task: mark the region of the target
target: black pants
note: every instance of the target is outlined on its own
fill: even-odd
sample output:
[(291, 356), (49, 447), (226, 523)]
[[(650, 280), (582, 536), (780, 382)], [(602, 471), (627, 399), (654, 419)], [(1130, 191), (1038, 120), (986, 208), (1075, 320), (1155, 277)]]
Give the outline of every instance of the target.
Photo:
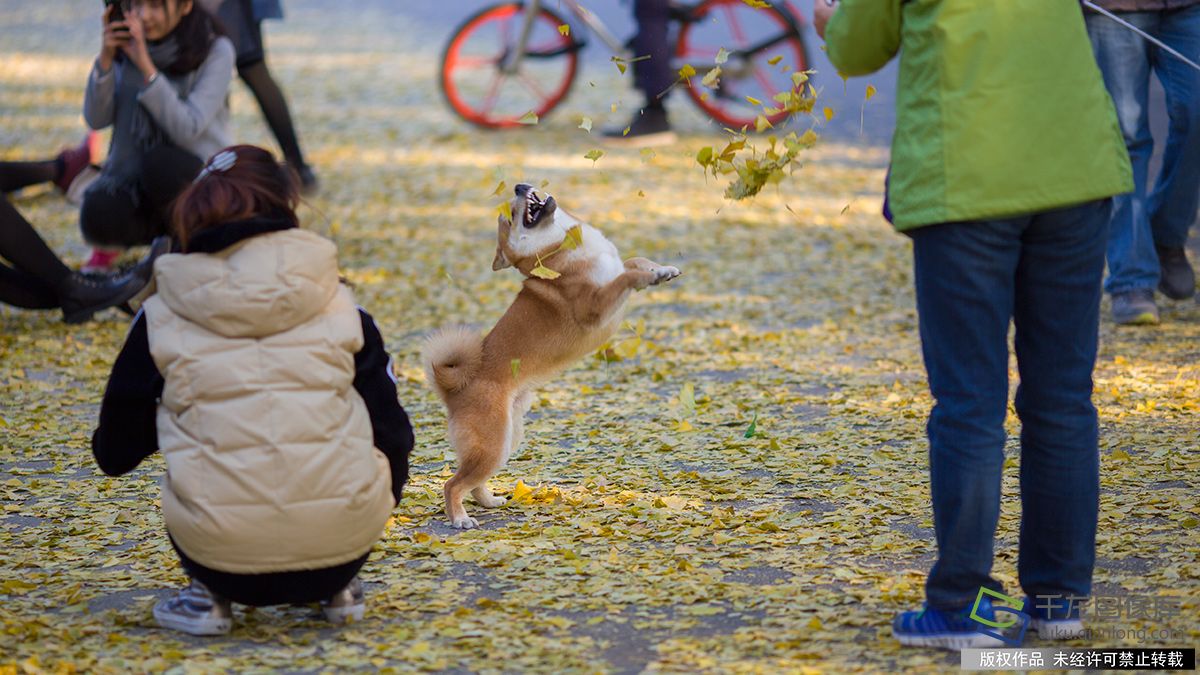
[(171, 542), (189, 576), (202, 582), (213, 592), (237, 603), (252, 606), (265, 606), (283, 604), (306, 604), (328, 599), (347, 586), (358, 573), (367, 560), (369, 553), (347, 563), (322, 569), (256, 574), (237, 574), (213, 570), (193, 561), (183, 553), (172, 538)]
[(670, 61), (670, 47), (668, 40), (670, 13), (668, 0), (634, 0), (634, 16), (637, 23), (637, 32), (633, 38), (631, 44), (635, 57), (651, 57), (634, 62), (635, 85), (645, 96), (647, 105), (658, 104), (660, 95), (669, 90), (675, 80)]
[(0, 257), (12, 265), (0, 264), (0, 302), (27, 309), (46, 309), (57, 308), (61, 305), (57, 289), (71, 272), (54, 253), (29, 223), (5, 197), (0, 197)]
[(131, 195), (120, 192), (112, 194), (102, 189), (90, 189), (85, 193), (80, 214), (80, 225), (84, 238), (92, 245), (123, 248), (150, 243), (155, 237), (167, 233), (169, 209), (173, 201), (197, 176), (204, 162), (188, 151), (172, 146), (160, 146), (145, 153), (140, 183), (136, 188), (140, 203), (136, 205)]

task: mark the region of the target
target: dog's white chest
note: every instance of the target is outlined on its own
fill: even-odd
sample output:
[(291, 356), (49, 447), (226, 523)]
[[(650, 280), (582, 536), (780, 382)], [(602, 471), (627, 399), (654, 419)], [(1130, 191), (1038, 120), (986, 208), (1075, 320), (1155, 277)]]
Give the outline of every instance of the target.
[(616, 279), (624, 270), (624, 265), (615, 246), (610, 242), (597, 230), (585, 225), (584, 242), (584, 247), (589, 255), (591, 266), (589, 272), (590, 279), (596, 286), (604, 286)]

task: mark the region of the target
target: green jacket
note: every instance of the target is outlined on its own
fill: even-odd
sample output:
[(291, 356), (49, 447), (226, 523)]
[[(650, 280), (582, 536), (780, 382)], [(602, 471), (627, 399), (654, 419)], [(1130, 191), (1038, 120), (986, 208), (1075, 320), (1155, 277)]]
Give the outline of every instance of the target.
[(897, 120), (892, 146), (889, 199), (896, 229), (904, 230), (937, 223), (988, 219), (1044, 211), (1132, 191), (1131, 167), (1116, 115), (1093, 55), (1078, 0), (842, 0), (826, 30), (827, 52), (834, 65), (847, 77), (872, 73), (901, 53), (896, 102)]

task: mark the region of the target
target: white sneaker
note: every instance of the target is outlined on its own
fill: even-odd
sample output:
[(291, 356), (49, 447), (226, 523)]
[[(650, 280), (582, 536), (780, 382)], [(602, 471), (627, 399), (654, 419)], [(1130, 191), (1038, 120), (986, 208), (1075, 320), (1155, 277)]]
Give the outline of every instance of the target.
[(154, 617), (160, 626), (198, 636), (224, 635), (231, 631), (232, 623), (231, 601), (213, 593), (202, 583), (193, 579), (188, 587), (182, 590), (172, 598), (158, 602), (153, 609)]
[(331, 623), (339, 625), (347, 624), (362, 620), (365, 609), (365, 596), (360, 579), (356, 575), (348, 585), (328, 600), (321, 601), (320, 605), (325, 618)]

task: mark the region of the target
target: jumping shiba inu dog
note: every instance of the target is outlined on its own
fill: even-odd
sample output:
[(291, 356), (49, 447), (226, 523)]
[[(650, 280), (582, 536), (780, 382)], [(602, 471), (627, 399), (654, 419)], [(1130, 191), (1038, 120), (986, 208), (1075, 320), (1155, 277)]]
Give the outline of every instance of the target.
[(444, 488), (446, 514), (455, 528), (471, 528), (479, 524), (467, 514), (462, 502), (468, 491), (482, 507), (497, 507), (505, 502), (489, 491), (485, 481), (502, 467), (523, 440), (523, 418), (531, 404), (535, 388), (604, 343), (619, 327), (629, 293), (676, 278), (680, 270), (637, 257), (622, 262), (617, 250), (598, 230), (558, 208), (554, 198), (520, 183), (510, 204), (511, 219), (500, 215), (493, 271), (515, 266), (526, 278), (516, 299), (486, 338), (464, 328), (444, 329), (430, 337), (423, 354), (427, 378), (448, 408), (449, 440), (456, 452), (459, 468)]

